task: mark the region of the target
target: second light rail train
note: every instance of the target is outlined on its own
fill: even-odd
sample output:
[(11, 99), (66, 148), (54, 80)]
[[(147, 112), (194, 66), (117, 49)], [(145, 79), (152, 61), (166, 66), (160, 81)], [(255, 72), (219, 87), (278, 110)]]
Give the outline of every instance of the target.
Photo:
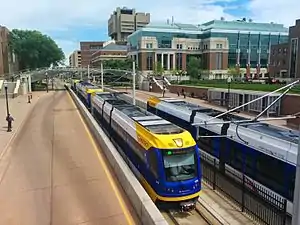
[[(287, 209), (287, 213), (292, 214), (293, 206), (293, 200), (295, 181), (298, 135), (298, 132), (273, 126), (265, 123), (260, 122), (238, 125), (233, 122), (247, 119), (233, 114), (224, 117), (212, 120), (212, 122), (220, 122), (209, 125), (202, 122), (209, 120), (222, 112), (215, 110), (199, 106), (179, 99), (169, 98), (162, 98), (150, 97), (147, 102), (147, 110), (185, 129), (189, 130), (202, 151), (204, 151), (203, 154), (207, 154), (225, 162), (229, 166), (239, 172), (242, 172), (254, 182), (262, 185), (274, 193), (287, 199), (288, 200)], [(222, 122), (229, 119), (233, 121), (229, 126), (223, 126)], [(225, 139), (217, 136), (222, 135), (228, 136)], [(211, 138), (205, 138), (205, 136), (216, 136)], [(196, 123), (202, 123), (202, 125), (196, 125)]]

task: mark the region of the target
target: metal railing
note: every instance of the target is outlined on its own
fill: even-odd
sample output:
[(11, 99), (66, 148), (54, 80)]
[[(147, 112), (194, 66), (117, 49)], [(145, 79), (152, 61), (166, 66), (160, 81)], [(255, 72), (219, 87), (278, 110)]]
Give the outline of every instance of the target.
[(245, 175), (239, 175), (230, 170), (226, 166), (225, 173), (221, 172), (219, 169), (219, 165), (218, 160), (207, 156), (206, 154), (201, 154), (201, 161), (202, 175), (205, 181), (210, 185), (212, 189), (218, 191), (232, 201), (241, 211), (246, 213), (254, 220), (262, 224), (271, 225), (291, 225), (291, 217), (286, 213), (287, 207), (287, 200), (277, 195), (265, 188), (248, 180)]

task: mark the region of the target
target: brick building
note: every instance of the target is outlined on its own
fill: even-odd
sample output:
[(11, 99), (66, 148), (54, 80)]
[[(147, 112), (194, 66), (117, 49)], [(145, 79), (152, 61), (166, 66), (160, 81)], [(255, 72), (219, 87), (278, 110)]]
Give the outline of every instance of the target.
[(82, 67), (86, 67), (91, 64), (91, 60), (92, 54), (99, 50), (103, 48), (104, 41), (103, 43), (103, 41), (97, 42), (80, 42), (81, 61), (81, 65)]
[(271, 50), (270, 63), (269, 67), (270, 71), (270, 76), (278, 78), (279, 77), (283, 78), (287, 78), (288, 77), (289, 53), (289, 44), (287, 43), (281, 43), (283, 44), (273, 45), (272, 44)]
[(137, 61), (139, 67), (145, 74), (152, 73), (154, 67), (160, 62), (166, 73), (171, 73), (172, 70), (186, 70), (187, 65), (191, 56), (201, 57), (202, 67), (206, 72), (205, 76), (211, 79), (227, 77), (227, 71), (229, 67), (237, 67), (243, 76), (254, 77), (263, 77), (268, 74), (270, 61), (270, 48), (272, 44), (285, 43), (288, 39), (288, 29), (281, 24), (267, 23), (257, 23), (244, 19), (240, 21), (225, 21), (222, 17), (221, 20), (215, 20), (199, 25), (173, 23), (157, 24), (150, 24), (143, 28), (135, 32), (128, 37), (129, 55)]
[(298, 19), (294, 26), (289, 27), (289, 33), (288, 40), (284, 43), (271, 46), (271, 50), (272, 54), (271, 57), (270, 72), (270, 76), (274, 77), (283, 78), (300, 78), (300, 63), (299, 59), (300, 53), (300, 43), (299, 45), (300, 37), (300, 19)]
[(106, 43), (105, 42), (103, 48), (93, 53), (91, 57), (91, 64), (93, 67), (97, 67), (99, 66), (101, 61), (104, 60), (124, 60), (128, 58), (127, 55), (127, 45), (123, 45), (119, 44), (110, 41)]

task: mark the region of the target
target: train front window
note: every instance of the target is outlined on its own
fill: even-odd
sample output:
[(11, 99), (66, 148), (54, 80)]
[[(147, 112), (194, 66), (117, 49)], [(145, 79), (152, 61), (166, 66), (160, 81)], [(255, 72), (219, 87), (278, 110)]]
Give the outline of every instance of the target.
[(164, 164), (164, 168), (166, 177), (166, 180), (172, 182), (188, 180), (196, 177), (197, 174), (195, 160), (195, 148), (189, 148), (191, 149), (169, 150), (165, 150), (162, 152)]

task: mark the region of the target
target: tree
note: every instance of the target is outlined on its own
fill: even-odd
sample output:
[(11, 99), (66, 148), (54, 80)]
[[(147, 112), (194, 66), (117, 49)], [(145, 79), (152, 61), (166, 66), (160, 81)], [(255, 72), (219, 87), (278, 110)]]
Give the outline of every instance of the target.
[(161, 64), (162, 63), (155, 63), (154, 68), (154, 74), (156, 75), (160, 75), (161, 77), (164, 73), (164, 69)]
[(17, 55), (19, 62), (19, 70), (30, 69), (34, 69), (44, 67), (49, 67), (52, 65), (56, 66), (60, 63), (62, 63), (65, 58), (64, 54), (61, 48), (59, 48), (55, 41), (48, 36), (41, 33), (41, 32), (34, 30), (22, 30), (14, 29), (10, 32), (9, 45), (11, 50)]
[(191, 78), (195, 79), (199, 79), (201, 76), (202, 67), (201, 66), (201, 62), (200, 58), (195, 57), (191, 57), (187, 65), (187, 73)]
[(240, 76), (240, 73), (236, 67), (232, 67), (228, 68), (228, 72), (227, 70), (228, 75), (230, 75), (234, 78), (236, 78)]
[(128, 70), (132, 70), (132, 61), (133, 63), (132, 59), (126, 59), (124, 60), (104, 60), (103, 63), (103, 67), (107, 69), (113, 69)]

